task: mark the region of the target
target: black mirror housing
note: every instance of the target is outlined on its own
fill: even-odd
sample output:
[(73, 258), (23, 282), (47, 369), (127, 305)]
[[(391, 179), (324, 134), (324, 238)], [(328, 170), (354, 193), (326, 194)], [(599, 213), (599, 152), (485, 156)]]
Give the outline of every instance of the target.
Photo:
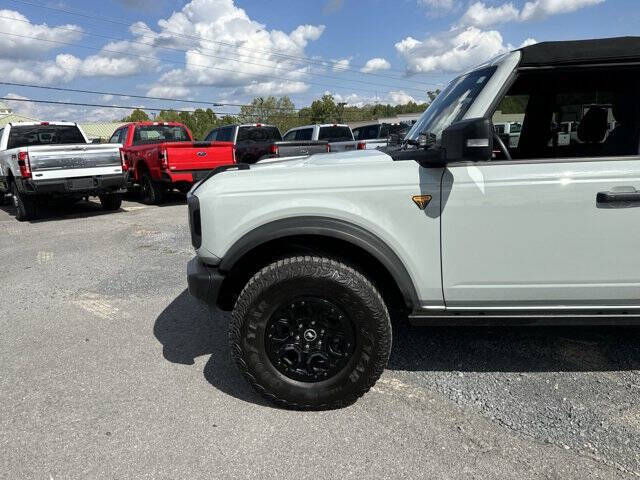
[(442, 132), (441, 145), (443, 151), (444, 159), (447, 163), (459, 161), (486, 161), (491, 160), (493, 151), (493, 141), (494, 131), (492, 123), (490, 119), (482, 118), (475, 118), (454, 123)]

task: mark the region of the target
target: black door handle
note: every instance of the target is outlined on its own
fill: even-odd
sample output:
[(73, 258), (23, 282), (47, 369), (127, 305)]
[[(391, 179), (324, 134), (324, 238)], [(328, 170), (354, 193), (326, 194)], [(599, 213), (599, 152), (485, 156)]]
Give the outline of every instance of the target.
[(596, 200), (598, 204), (621, 204), (640, 203), (640, 191), (631, 191), (623, 192), (625, 191), (617, 192), (599, 192), (597, 195)]

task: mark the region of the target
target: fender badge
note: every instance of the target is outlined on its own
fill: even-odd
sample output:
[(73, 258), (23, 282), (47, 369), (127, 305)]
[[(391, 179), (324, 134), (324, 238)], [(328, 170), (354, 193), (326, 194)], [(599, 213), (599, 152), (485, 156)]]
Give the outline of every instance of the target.
[(430, 195), (416, 195), (412, 197), (413, 202), (417, 205), (419, 209), (423, 210), (427, 207), (433, 197)]

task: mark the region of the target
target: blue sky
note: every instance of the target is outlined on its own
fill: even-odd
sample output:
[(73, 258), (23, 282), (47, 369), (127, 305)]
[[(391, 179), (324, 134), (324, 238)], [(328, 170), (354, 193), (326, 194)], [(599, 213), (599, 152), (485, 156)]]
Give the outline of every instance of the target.
[[(194, 0), (190, 2), (167, 0), (107, 0), (100, 2), (72, 0), (0, 0), (0, 60), (4, 81), (200, 101), (242, 104), (257, 96), (286, 94), (301, 108), (328, 91), (339, 100), (354, 104), (377, 102), (396, 104), (424, 100), (427, 92), (447, 82), (452, 76), (499, 53), (536, 41), (633, 35), (640, 24), (640, 11), (635, 0), (304, 0)], [(44, 90), (2, 85), (0, 95), (4, 97), (185, 109), (196, 106), (183, 103)], [(121, 117), (127, 112), (101, 107), (70, 107), (10, 102), (16, 111), (42, 119), (107, 120)], [(216, 111), (235, 112), (234, 107), (215, 107)]]

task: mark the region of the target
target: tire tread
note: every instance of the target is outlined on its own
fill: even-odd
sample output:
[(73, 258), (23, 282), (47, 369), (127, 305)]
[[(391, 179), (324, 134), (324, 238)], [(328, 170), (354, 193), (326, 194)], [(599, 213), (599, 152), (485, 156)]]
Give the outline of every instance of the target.
[[(250, 279), (240, 293), (233, 311), (229, 327), (229, 342), (232, 356), (240, 371), (251, 386), (265, 398), (282, 407), (301, 410), (325, 410), (342, 408), (352, 404), (369, 391), (379, 378), (386, 367), (391, 346), (391, 331), (389, 315), (384, 300), (371, 281), (354, 268), (340, 261), (325, 257), (315, 256), (294, 256), (279, 260), (263, 268)], [(258, 295), (267, 288), (277, 282), (286, 270), (292, 271), (302, 277), (318, 278), (319, 277), (330, 278), (357, 292), (358, 296), (369, 304), (372, 311), (379, 311), (384, 320), (371, 323), (378, 328), (377, 338), (381, 339), (379, 346), (383, 354), (378, 356), (375, 362), (365, 372), (366, 377), (356, 392), (344, 398), (320, 405), (295, 403), (276, 396), (251, 373), (243, 357), (243, 350), (241, 344), (244, 321), (247, 312)]]

